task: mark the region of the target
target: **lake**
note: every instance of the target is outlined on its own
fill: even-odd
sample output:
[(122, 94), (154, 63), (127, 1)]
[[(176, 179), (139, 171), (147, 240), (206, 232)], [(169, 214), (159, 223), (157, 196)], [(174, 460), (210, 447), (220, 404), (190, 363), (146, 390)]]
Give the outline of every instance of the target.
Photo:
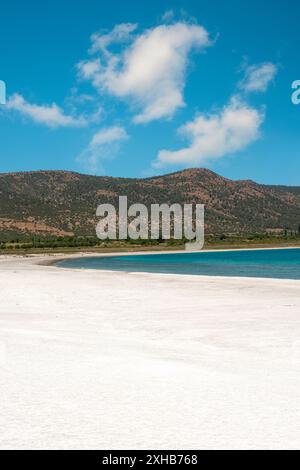
[(67, 268), (74, 268), (106, 270), (134, 272), (144, 272), (174, 274), (219, 276), (252, 277), (287, 279), (300, 279), (300, 248), (294, 248), (290, 249), (234, 250), (222, 251), (173, 253), (141, 254), (135, 255), (82, 257), (58, 261), (55, 265)]

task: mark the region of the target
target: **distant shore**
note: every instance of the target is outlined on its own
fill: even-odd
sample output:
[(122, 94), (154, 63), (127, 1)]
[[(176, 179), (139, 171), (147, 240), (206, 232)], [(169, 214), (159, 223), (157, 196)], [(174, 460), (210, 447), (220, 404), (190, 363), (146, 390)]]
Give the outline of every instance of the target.
[[(67, 247), (51, 248), (21, 249), (6, 249), (0, 250), (0, 255), (13, 255), (48, 254), (83, 254), (87, 253), (102, 254), (152, 252), (161, 252), (184, 251), (184, 245), (173, 245), (161, 244), (153, 246), (154, 245), (135, 245), (131, 244), (126, 246), (90, 247)], [(267, 242), (263, 243), (235, 243), (229, 244), (223, 243), (217, 244), (205, 244), (203, 251), (209, 251), (243, 249), (270, 249), (293, 248), (300, 248), (300, 242), (291, 241), (289, 242), (271, 243)]]

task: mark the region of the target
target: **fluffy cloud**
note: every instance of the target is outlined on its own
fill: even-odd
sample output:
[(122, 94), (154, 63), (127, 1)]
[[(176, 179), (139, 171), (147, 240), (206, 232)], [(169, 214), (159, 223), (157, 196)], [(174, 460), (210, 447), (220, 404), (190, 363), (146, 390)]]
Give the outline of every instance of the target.
[[(92, 46), (90, 52), (98, 55), (87, 61), (79, 62), (78, 67), (80, 78), (91, 80), (93, 84), (100, 92), (104, 91), (116, 97), (127, 100), (137, 111), (133, 121), (140, 123), (145, 123), (157, 119), (171, 117), (178, 108), (184, 106), (183, 93), (189, 54), (193, 47), (202, 50), (211, 45), (208, 33), (204, 28), (198, 25), (180, 22), (170, 25), (162, 25), (147, 30), (139, 35), (133, 35), (136, 29), (136, 24), (125, 24), (116, 26), (111, 33), (104, 35), (92, 35)], [(108, 46), (116, 42), (121, 43), (131, 40), (119, 53), (112, 53), (108, 50)]]
[(138, 24), (128, 23), (124, 23), (115, 26), (112, 31), (106, 34), (102, 34), (96, 33), (91, 36), (92, 46), (90, 50), (91, 54), (99, 51), (106, 55), (111, 56), (111, 54), (108, 49), (108, 46), (113, 43), (123, 43), (131, 39), (131, 33), (136, 30)]
[(86, 167), (90, 170), (95, 171), (99, 169), (99, 160), (108, 158), (114, 156), (118, 151), (120, 142), (128, 139), (129, 137), (125, 129), (116, 125), (111, 127), (103, 128), (97, 131), (93, 136), (88, 146), (81, 154), (78, 159), (80, 162), (84, 163)]
[(216, 159), (243, 149), (259, 137), (259, 128), (264, 119), (264, 114), (242, 102), (237, 98), (233, 98), (229, 104), (223, 109), (221, 113), (212, 115), (199, 115), (193, 121), (189, 122), (179, 129), (180, 134), (188, 138), (190, 142), (189, 146), (176, 151), (162, 150), (158, 153), (157, 160), (152, 164), (156, 168), (160, 168), (170, 165), (183, 165), (187, 166), (200, 165), (211, 159)]
[(15, 93), (17, 94), (12, 95), (7, 102), (6, 109), (15, 111), (31, 119), (35, 122), (41, 124), (54, 128), (59, 127), (82, 127), (87, 124), (87, 120), (83, 117), (75, 117), (65, 114), (63, 110), (54, 103), (50, 105), (42, 105), (32, 104), (25, 100), (22, 95)]
[(128, 136), (124, 128), (117, 126), (112, 126), (114, 127), (105, 128), (100, 130), (95, 134), (94, 135), (90, 143), (90, 147), (93, 148), (99, 147), (109, 143), (127, 139), (129, 137)]
[(277, 66), (269, 61), (265, 63), (258, 64), (256, 65), (248, 66), (245, 71), (245, 76), (239, 85), (241, 89), (247, 92), (262, 92), (266, 91), (268, 86), (275, 76), (277, 72)]

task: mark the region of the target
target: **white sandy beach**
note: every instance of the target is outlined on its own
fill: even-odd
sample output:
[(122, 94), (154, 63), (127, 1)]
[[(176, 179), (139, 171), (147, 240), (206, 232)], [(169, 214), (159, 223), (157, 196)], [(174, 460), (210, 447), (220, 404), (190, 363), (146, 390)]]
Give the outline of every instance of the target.
[(149, 274), (134, 274), (64, 269), (36, 264), (45, 257), (10, 257), (0, 256), (1, 303), (0, 307), (0, 449), (70, 448), (119, 449), (191, 449), (300, 448), (300, 281), (222, 278)]

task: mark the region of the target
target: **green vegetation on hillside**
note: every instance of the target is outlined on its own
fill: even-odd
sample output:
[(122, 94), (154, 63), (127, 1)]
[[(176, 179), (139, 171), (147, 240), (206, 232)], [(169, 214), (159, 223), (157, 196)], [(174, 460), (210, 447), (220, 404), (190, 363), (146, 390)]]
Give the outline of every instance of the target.
[[(0, 253), (29, 253), (56, 252), (105, 251), (115, 251), (119, 250), (126, 251), (130, 251), (142, 249), (148, 250), (167, 249), (184, 249), (184, 243), (188, 240), (145, 240), (101, 241), (95, 237), (59, 237), (47, 239), (35, 238), (24, 240), (15, 239), (8, 241), (0, 241)], [(219, 236), (215, 236), (211, 235), (206, 237), (204, 248), (221, 248), (244, 247), (271, 246), (300, 246), (300, 234), (288, 234), (277, 236), (266, 234), (253, 234), (240, 236), (223, 234)]]

